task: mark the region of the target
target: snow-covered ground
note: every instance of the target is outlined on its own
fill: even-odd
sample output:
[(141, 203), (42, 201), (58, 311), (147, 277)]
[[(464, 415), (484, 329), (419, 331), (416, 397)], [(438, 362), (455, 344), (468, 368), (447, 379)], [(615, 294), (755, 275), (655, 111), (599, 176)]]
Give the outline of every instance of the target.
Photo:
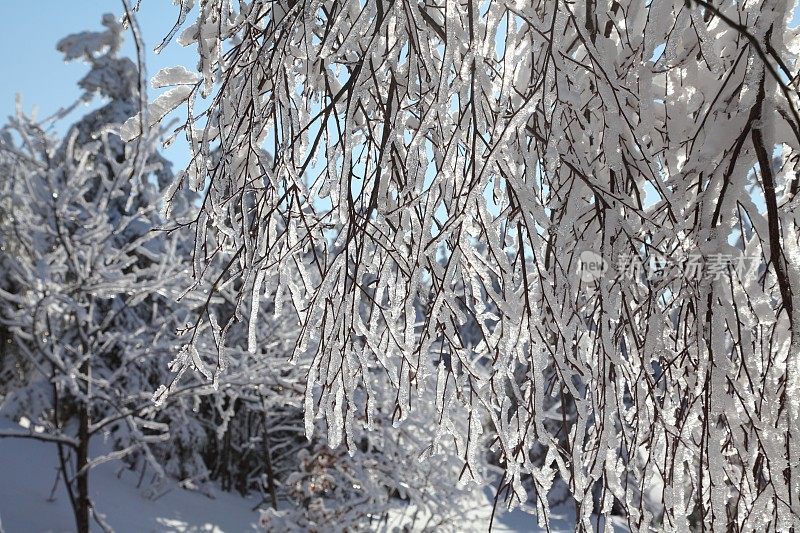
[[(237, 495), (217, 491), (213, 500), (199, 493), (182, 489), (176, 485), (165, 487), (166, 493), (154, 500), (148, 500), (136, 486), (138, 479), (130, 470), (124, 470), (118, 479), (119, 462), (109, 462), (92, 469), (90, 480), (91, 496), (98, 510), (106, 516), (106, 520), (118, 533), (175, 532), (236, 532), (257, 531), (258, 513), (251, 510), (259, 500), (242, 498)], [(72, 513), (67, 495), (60, 482), (51, 501), (49, 497), (57, 475), (55, 445), (26, 439), (0, 439), (0, 516), (5, 533), (69, 532), (75, 529)], [(10, 427), (9, 421), (1, 421), (0, 426)]]
[[(243, 498), (237, 494), (217, 491), (213, 499), (201, 493), (184, 489), (173, 483), (165, 487), (163, 495), (155, 499), (147, 499), (137, 487), (138, 477), (130, 470), (120, 470), (120, 462), (108, 462), (93, 469), (90, 480), (91, 497), (99, 511), (104, 514), (107, 522), (119, 533), (174, 532), (238, 532), (258, 531), (258, 513), (252, 509), (260, 502), (257, 497)], [(0, 439), (0, 532), (11, 533), (74, 532), (74, 523), (67, 495), (60, 480), (51, 500), (51, 494), (57, 474), (57, 462), (54, 445), (28, 439)], [(535, 518), (519, 511), (500, 514), (495, 520), (493, 531), (500, 533), (538, 531)], [(491, 506), (487, 492), (486, 502), (476, 502), (476, 510), (472, 516), (465, 517), (461, 531), (487, 531)], [(563, 522), (555, 525), (554, 531), (573, 531), (570, 524)], [(0, 419), (0, 427), (13, 428), (12, 422)], [(93, 530), (101, 531), (94, 523)]]

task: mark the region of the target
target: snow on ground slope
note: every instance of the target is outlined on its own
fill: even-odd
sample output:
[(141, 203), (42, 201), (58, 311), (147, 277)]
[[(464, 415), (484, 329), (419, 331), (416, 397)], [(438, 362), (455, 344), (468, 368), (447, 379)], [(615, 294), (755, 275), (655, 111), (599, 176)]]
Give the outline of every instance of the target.
[[(237, 494), (217, 491), (213, 499), (198, 492), (182, 489), (175, 483), (167, 485), (162, 496), (154, 500), (147, 499), (137, 487), (138, 475), (125, 469), (118, 478), (120, 462), (109, 462), (93, 469), (90, 478), (91, 496), (99, 512), (103, 513), (107, 522), (119, 533), (176, 532), (227, 532), (240, 533), (258, 531), (258, 513), (252, 510), (259, 501), (257, 497), (243, 498)], [(57, 474), (57, 462), (55, 445), (28, 439), (0, 439), (0, 533), (58, 533), (75, 531), (74, 522), (67, 495), (60, 480), (55, 492), (53, 501), (49, 499)], [(499, 533), (540, 531), (535, 518), (520, 511), (504, 512), (499, 509), (492, 530)], [(487, 531), (491, 512), (490, 490), (485, 501), (476, 501), (476, 510), (459, 525), (459, 530), (465, 532)], [(572, 531), (571, 519), (556, 520), (550, 531)], [(11, 422), (0, 418), (0, 428), (20, 429)], [(93, 523), (93, 531), (101, 530)]]
[[(235, 494), (217, 491), (213, 500), (197, 492), (181, 489), (176, 484), (166, 487), (167, 492), (155, 501), (148, 500), (136, 486), (139, 477), (126, 469), (118, 479), (119, 462), (109, 462), (93, 469), (90, 478), (90, 492), (97, 509), (104, 514), (108, 523), (119, 533), (176, 532), (237, 532), (258, 531), (258, 513), (251, 510), (259, 500), (242, 498)], [(68, 498), (61, 482), (57, 488), (54, 501), (47, 501), (57, 475), (57, 462), (55, 445), (26, 439), (0, 439), (0, 522), (6, 533), (70, 532), (76, 530)], [(13, 427), (10, 422), (2, 420), (0, 427)]]

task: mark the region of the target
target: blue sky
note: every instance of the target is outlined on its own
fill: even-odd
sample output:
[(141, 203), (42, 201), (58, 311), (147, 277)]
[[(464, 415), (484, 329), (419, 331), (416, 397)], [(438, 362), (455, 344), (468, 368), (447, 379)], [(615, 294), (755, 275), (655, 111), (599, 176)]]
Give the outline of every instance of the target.
[[(113, 13), (119, 16), (123, 10), (121, 0), (0, 0), (0, 47), (4, 52), (0, 57), (0, 122), (15, 113), (15, 94), (21, 94), (23, 110), (30, 115), (34, 107), (39, 108), (38, 116), (42, 118), (71, 103), (81, 95), (76, 83), (87, 71), (86, 65), (79, 62), (65, 63), (55, 47), (57, 42), (66, 35), (83, 31), (99, 31), (103, 29), (100, 22), (103, 13)], [(147, 73), (149, 78), (162, 67), (180, 65), (192, 66), (197, 62), (194, 48), (183, 48), (173, 41), (159, 56), (151, 51), (170, 30), (177, 18), (178, 8), (166, 0), (142, 0), (138, 17), (147, 51)], [(164, 155), (179, 165), (188, 160), (186, 144), (176, 141)], [(124, 53), (132, 57), (136, 54), (132, 38), (127, 37)], [(79, 109), (73, 115), (76, 119), (87, 110)], [(69, 118), (62, 127), (69, 126)], [(151, 89), (150, 98), (156, 93)]]
[[(38, 117), (44, 117), (73, 102), (80, 94), (76, 84), (86, 71), (85, 65), (78, 63), (64, 63), (55, 48), (57, 41), (68, 34), (88, 30), (101, 30), (100, 19), (103, 13), (109, 12), (119, 15), (122, 11), (122, 0), (0, 0), (0, 49), (5, 50), (0, 56), (0, 122), (14, 113), (16, 93), (21, 94), (24, 112), (30, 113), (35, 106), (39, 111)], [(166, 0), (142, 0), (139, 18), (146, 47), (148, 76), (167, 66), (184, 65), (190, 68), (196, 61), (194, 48), (181, 48), (174, 41), (158, 56), (151, 51), (170, 30), (177, 17), (178, 9)], [(182, 165), (188, 160), (186, 144), (179, 138), (164, 154), (178, 165)], [(130, 37), (126, 42), (126, 53), (133, 56), (134, 49)], [(791, 25), (796, 26), (800, 20), (800, 10), (795, 6), (795, 15)]]

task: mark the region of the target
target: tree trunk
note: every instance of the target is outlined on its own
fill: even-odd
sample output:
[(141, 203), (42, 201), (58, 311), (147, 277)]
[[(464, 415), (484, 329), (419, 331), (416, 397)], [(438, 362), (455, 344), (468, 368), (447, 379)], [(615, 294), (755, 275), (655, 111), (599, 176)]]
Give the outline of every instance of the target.
[(78, 533), (89, 533), (89, 516), (88, 467), (89, 427), (90, 408), (89, 397), (90, 390), (89, 379), (89, 364), (88, 359), (81, 366), (81, 374), (87, 378), (85, 402), (79, 408), (78, 445), (76, 455), (76, 495), (75, 518)]
[(262, 414), (263, 434), (262, 443), (264, 450), (265, 465), (267, 477), (268, 489), (272, 507), (277, 510), (277, 503), (275, 483), (274, 474), (271, 457), (271, 446), (269, 440), (268, 432), (269, 428), (267, 412), (267, 404), (262, 395)]

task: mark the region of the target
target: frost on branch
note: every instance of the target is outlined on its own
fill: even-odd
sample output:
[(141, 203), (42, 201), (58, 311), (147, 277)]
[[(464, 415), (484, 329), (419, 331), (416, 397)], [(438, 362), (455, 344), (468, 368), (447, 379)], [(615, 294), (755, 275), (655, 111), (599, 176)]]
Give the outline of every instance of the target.
[[(165, 116), (187, 100), (192, 92), (193, 88), (184, 85), (180, 85), (170, 89), (156, 98), (153, 102), (149, 104), (144, 112), (146, 127), (149, 128), (160, 122)], [(143, 122), (141, 113), (127, 120), (122, 126), (120, 130), (120, 135), (123, 140), (129, 141), (138, 137), (143, 134)]]
[(175, 85), (190, 85), (196, 83), (198, 80), (197, 76), (183, 67), (177, 66), (179, 67), (170, 67), (162, 69), (153, 77), (152, 84), (154, 88), (160, 88)]
[[(565, 502), (574, 509), (578, 528), (590, 529), (597, 513), (621, 515), (633, 530), (708, 528), (787, 529), (798, 520), (800, 332), (796, 218), (800, 124), (795, 83), (796, 31), (786, 29), (791, 7), (785, 1), (737, 2), (615, 0), (611, 2), (284, 2), (203, 1), (179, 42), (197, 47), (202, 95), (212, 95), (204, 123), (188, 122), (184, 131), (192, 147), (191, 184), (204, 194), (194, 257), (198, 278), (239, 289), (237, 321), (242, 321), (255, 284), (290, 307), (302, 326), (294, 357), (311, 357), (305, 401), (308, 433), (321, 416), (332, 442), (350, 446), (354, 423), (359, 394), (369, 395), (376, 374), (394, 393), (392, 418), (401, 428), (429, 385), (437, 388), (435, 441), (458, 451), (466, 479), (483, 455), (504, 469), (498, 501), (533, 508), (546, 523), (550, 507)], [(607, 266), (588, 278), (577, 267), (587, 253)], [(205, 274), (221, 255), (232, 258), (218, 280)], [(735, 270), (724, 258), (746, 257), (753, 269)], [(260, 312), (247, 321), (258, 328)]]

